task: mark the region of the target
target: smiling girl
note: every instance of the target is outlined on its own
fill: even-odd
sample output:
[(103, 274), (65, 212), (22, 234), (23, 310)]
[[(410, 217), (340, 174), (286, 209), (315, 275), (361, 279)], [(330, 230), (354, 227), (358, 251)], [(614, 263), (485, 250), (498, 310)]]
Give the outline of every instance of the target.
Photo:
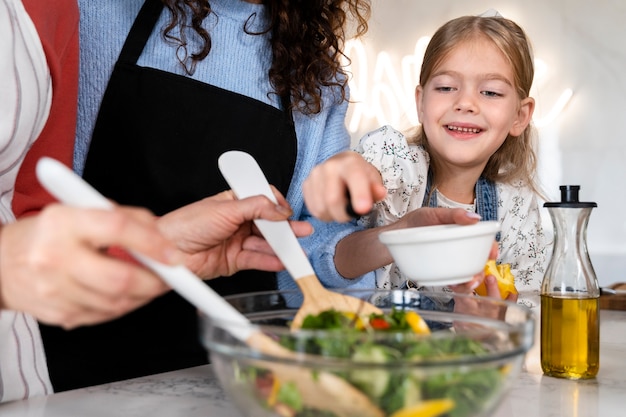
[[(358, 276), (365, 269), (376, 269), (376, 284), (380, 289), (419, 286), (409, 281), (393, 263), (390, 255), (378, 240), (378, 234), (386, 229), (416, 226), (417, 209), (423, 207), (461, 208), (481, 216), (481, 220), (499, 220), (503, 226), (498, 238), (499, 248), (498, 263), (510, 263), (517, 287), (525, 304), (534, 305), (544, 271), (546, 247), (537, 200), (539, 190), (534, 177), (536, 166), (531, 123), (535, 102), (529, 95), (534, 73), (531, 47), (523, 30), (511, 20), (496, 16), (465, 16), (447, 22), (433, 36), (426, 50), (415, 95), (420, 125), (411, 139), (387, 125), (366, 135), (353, 152), (343, 153), (317, 167), (308, 179), (304, 189), (307, 205), (313, 214), (325, 219), (345, 220), (345, 186), (350, 189), (352, 204), (357, 213), (366, 213), (374, 200), (379, 199), (371, 213), (359, 219), (366, 230), (349, 235), (337, 245), (335, 259), (338, 269), (345, 277)], [(487, 278), (488, 295), (496, 295), (493, 276)], [(474, 279), (465, 289), (472, 290), (480, 283)], [(387, 192), (380, 192), (380, 177)], [(372, 174), (371, 166), (376, 168), (379, 175)]]

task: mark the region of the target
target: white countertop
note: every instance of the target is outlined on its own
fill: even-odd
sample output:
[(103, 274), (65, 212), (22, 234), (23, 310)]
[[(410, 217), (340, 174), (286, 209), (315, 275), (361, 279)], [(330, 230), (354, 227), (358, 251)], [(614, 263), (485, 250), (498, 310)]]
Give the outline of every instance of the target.
[[(183, 370), (66, 392), (0, 405), (0, 417), (105, 417), (113, 416), (136, 417), (172, 417), (176, 416), (193, 417), (242, 417), (231, 404), (211, 371), (211, 366), (207, 365)], [(626, 311), (613, 311), (601, 310), (601, 333), (600, 368), (597, 378), (591, 380), (573, 381), (543, 376), (540, 368), (538, 334), (534, 348), (528, 353), (524, 369), (518, 380), (492, 417), (621, 417), (626, 415), (626, 406), (624, 400), (626, 393)]]

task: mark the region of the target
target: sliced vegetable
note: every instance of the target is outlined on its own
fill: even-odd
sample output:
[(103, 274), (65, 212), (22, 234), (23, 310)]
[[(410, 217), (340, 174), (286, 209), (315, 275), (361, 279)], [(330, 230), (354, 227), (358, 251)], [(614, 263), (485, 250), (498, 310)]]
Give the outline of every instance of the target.
[(417, 334), (430, 334), (430, 329), (425, 321), (420, 315), (413, 311), (408, 311), (405, 316), (407, 322), (413, 331)]
[(380, 406), (389, 412), (403, 409), (414, 405), (418, 403), (422, 400), (421, 388), (416, 380), (403, 374), (396, 374), (390, 378), (389, 386), (385, 395), (380, 402)]
[[(501, 299), (506, 299), (511, 294), (519, 294), (514, 283), (514, 277), (510, 269), (510, 264), (496, 264), (495, 260), (488, 260), (484, 268), (485, 276), (492, 275), (497, 279), (498, 287)], [(487, 295), (486, 285), (482, 282), (475, 290), (478, 295), (485, 296)]]
[(399, 410), (392, 414), (391, 417), (437, 417), (453, 409), (455, 405), (454, 401), (450, 399), (445, 398), (443, 399), (438, 399), (423, 401), (416, 405)]
[(273, 380), (271, 389), (269, 395), (267, 399), (267, 404), (270, 408), (271, 407), (275, 406), (277, 400), (278, 394), (280, 387), (280, 383), (277, 378), (274, 377)]
[[(360, 388), (369, 396), (373, 398), (378, 399), (382, 397), (388, 389), (391, 376), (390, 372), (384, 369), (369, 369), (365, 370), (357, 369), (349, 372), (349, 379), (353, 384)], [(355, 351), (351, 358), (355, 362), (380, 363), (385, 363), (400, 357), (400, 352), (392, 348), (382, 345), (367, 344), (355, 347)]]
[(386, 330), (390, 329), (391, 325), (391, 324), (381, 317), (372, 317), (369, 323), (372, 328), (376, 330)]
[(349, 320), (345, 315), (335, 310), (329, 310), (321, 312), (317, 315), (309, 315), (305, 317), (302, 324), (302, 328), (307, 329), (342, 329), (347, 327)]
[(349, 319), (352, 324), (352, 328), (353, 327), (358, 330), (363, 330), (365, 326), (362, 319), (356, 313), (352, 312), (343, 312), (342, 314)]
[[(392, 309), (389, 313), (364, 316), (331, 310), (306, 317), (302, 329), (329, 330), (331, 335), (337, 331), (341, 337), (325, 337), (323, 332), (317, 337), (301, 339), (285, 335), (279, 340), (287, 348), (301, 352), (336, 358), (350, 358), (353, 365), (346, 369), (337, 370), (337, 374), (359, 389), (381, 408), (387, 416), (398, 417), (466, 417), (482, 411), (492, 404), (494, 396), (501, 388), (508, 367), (477, 369), (458, 367), (439, 370), (419, 366), (420, 362), (439, 358), (444, 359), (465, 356), (480, 356), (488, 351), (482, 342), (461, 336), (453, 338), (428, 337), (431, 332), (427, 323), (419, 314), (411, 310)], [(253, 376), (256, 381), (256, 393), (274, 413), (284, 417), (338, 417), (331, 413), (305, 406), (302, 398), (295, 385), (274, 380), (270, 372), (252, 368), (248, 377)], [(398, 332), (392, 338), (378, 337), (377, 332)], [(400, 360), (407, 366), (398, 366)], [(318, 370), (311, 370), (314, 376)]]
[(303, 404), (301, 396), (295, 383), (290, 382), (280, 385), (277, 396), (277, 400), (279, 404), (283, 404), (287, 406), (291, 409), (297, 412), (303, 410)]

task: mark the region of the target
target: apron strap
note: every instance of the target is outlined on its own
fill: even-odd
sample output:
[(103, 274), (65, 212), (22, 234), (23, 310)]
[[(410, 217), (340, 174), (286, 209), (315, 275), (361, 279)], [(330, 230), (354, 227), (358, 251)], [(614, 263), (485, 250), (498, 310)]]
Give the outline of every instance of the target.
[[(498, 204), (498, 199), (497, 188), (495, 183), (486, 179), (481, 176), (478, 180), (475, 187), (476, 203), (476, 211), (484, 221), (498, 221), (498, 216), (497, 212)], [(501, 232), (496, 233), (496, 241), (500, 242), (501, 236)]]
[(146, 0), (138, 14), (130, 30), (119, 57), (118, 62), (122, 63), (135, 64), (140, 56), (160, 16), (163, 9), (163, 3), (159, 0)]
[(436, 190), (431, 193), (432, 184), (433, 180), (433, 174), (431, 169), (429, 168), (427, 176), (427, 180), (424, 198), (422, 203), (422, 207), (438, 207), (437, 194)]
[(480, 177), (477, 182), (475, 187), (476, 203), (476, 212), (481, 215), (482, 220), (494, 221), (497, 220), (497, 191), (495, 183), (484, 178)]

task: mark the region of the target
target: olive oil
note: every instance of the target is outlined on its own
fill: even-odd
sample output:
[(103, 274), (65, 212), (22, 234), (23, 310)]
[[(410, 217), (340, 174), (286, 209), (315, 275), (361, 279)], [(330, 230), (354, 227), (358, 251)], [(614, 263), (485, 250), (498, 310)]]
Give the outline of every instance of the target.
[(570, 298), (541, 295), (541, 364), (543, 372), (549, 376), (573, 379), (584, 379), (596, 377), (599, 367), (599, 333), (598, 318), (599, 298)]
[(545, 375), (559, 378), (580, 379), (595, 378), (599, 369), (599, 317), (598, 313), (600, 292), (597, 278), (587, 251), (586, 234), (589, 217), (592, 209), (598, 206), (593, 202), (580, 202), (578, 196), (579, 186), (560, 186), (561, 194), (561, 202), (547, 202), (543, 205), (548, 209), (554, 228), (554, 245), (552, 255), (544, 276), (541, 289), (541, 366)]

